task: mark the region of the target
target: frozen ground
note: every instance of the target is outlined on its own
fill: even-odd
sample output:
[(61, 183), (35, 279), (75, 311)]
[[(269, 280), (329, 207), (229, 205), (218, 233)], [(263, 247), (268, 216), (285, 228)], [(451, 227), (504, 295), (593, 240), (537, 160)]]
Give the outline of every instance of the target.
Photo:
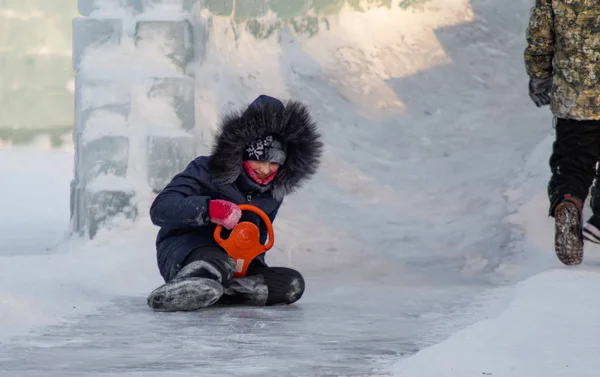
[[(240, 30), (238, 45), (228, 42), (228, 20), (214, 20), (205, 63), (197, 73), (198, 111), (203, 122), (210, 123), (221, 108), (248, 101), (261, 92), (307, 101), (323, 126), (328, 151), (322, 173), (302, 191), (288, 200), (275, 225), (277, 241), (268, 262), (296, 267), (308, 277), (307, 293), (297, 305), (274, 309), (250, 308), (217, 309), (185, 314), (155, 314), (144, 306), (147, 293), (161, 283), (154, 261), (155, 230), (144, 212), (135, 224), (118, 220), (89, 243), (74, 238), (61, 243), (68, 221), (68, 187), (72, 174), (72, 153), (14, 149), (0, 150), (0, 209), (0, 376), (162, 375), (269, 376), (359, 376), (378, 373), (416, 376), (417, 368), (447, 368), (427, 375), (449, 375), (456, 366), (457, 341), (476, 358), (487, 354), (473, 353), (478, 337), (497, 331), (505, 335), (531, 319), (529, 306), (543, 287), (570, 295), (569, 303), (583, 306), (584, 297), (576, 295), (577, 278), (594, 285), (594, 272), (556, 271), (536, 277), (513, 292), (510, 284), (558, 266), (551, 249), (552, 224), (546, 217), (544, 190), (551, 120), (546, 109), (538, 110), (528, 100), (521, 54), (530, 1), (515, 1), (510, 6), (489, 0), (428, 1), (425, 13), (404, 13), (382, 9), (330, 17), (330, 27), (308, 41), (283, 30), (281, 39), (254, 41)], [(493, 351), (490, 368), (517, 356)], [(493, 345), (505, 347), (520, 339), (506, 337)], [(466, 327), (464, 331), (437, 346), (427, 348)], [(503, 313), (496, 321), (468, 326)], [(531, 331), (548, 329), (540, 321)], [(428, 357), (445, 357), (446, 363), (432, 361)]]
[[(5, 208), (13, 203), (21, 203), (21, 210), (2, 217), (2, 228), (10, 237), (2, 239), (2, 249), (11, 251), (1, 256), (0, 293), (0, 376), (125, 375), (195, 375), (199, 373), (234, 376), (271, 375), (361, 375), (370, 371), (378, 362), (412, 353), (435, 340), (438, 334), (449, 334), (457, 324), (448, 322), (454, 314), (473, 301), (468, 295), (479, 288), (459, 283), (443, 286), (425, 280), (414, 286), (406, 285), (411, 280), (402, 274), (394, 275), (394, 265), (387, 266), (372, 264), (359, 275), (353, 273), (350, 267), (330, 265), (339, 270), (328, 274), (316, 268), (308, 270), (308, 291), (301, 305), (270, 309), (241, 308), (208, 310), (200, 313), (171, 315), (150, 313), (145, 305), (145, 295), (159, 282), (154, 264), (153, 239), (155, 231), (147, 220), (128, 227), (123, 223), (119, 228), (99, 234), (98, 239), (87, 243), (77, 240), (60, 244), (68, 217), (68, 194), (72, 154), (67, 152), (51, 152), (25, 148), (2, 149), (1, 171), (2, 177), (17, 177), (12, 168), (20, 165), (21, 179), (9, 180), (4, 186), (1, 205)], [(31, 201), (40, 186), (35, 184), (37, 178), (49, 177), (42, 186), (45, 193), (56, 192), (57, 201), (47, 197)], [(32, 235), (29, 231), (35, 224), (47, 233)]]

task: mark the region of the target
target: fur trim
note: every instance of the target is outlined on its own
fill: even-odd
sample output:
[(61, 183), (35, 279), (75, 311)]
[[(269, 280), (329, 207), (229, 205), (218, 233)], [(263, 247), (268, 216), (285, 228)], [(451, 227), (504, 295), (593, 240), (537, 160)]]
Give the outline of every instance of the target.
[(275, 104), (269, 103), (248, 107), (243, 113), (239, 111), (226, 114), (223, 118), (213, 146), (211, 155), (209, 159), (209, 169), (216, 184), (229, 184), (234, 182), (242, 171), (243, 157), (244, 150), (250, 143), (259, 138), (270, 134), (279, 137), (284, 144), (287, 155), (287, 160), (280, 168), (272, 183), (272, 191), (274, 199), (281, 200), (301, 187), (303, 183), (315, 174), (320, 164), (320, 159), (323, 149), (316, 123), (312, 120), (306, 106), (296, 101), (288, 101), (283, 108)]

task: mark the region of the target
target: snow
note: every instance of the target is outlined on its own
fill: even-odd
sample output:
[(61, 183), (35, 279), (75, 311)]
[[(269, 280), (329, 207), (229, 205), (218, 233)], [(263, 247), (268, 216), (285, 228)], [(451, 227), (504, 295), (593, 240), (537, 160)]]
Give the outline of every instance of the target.
[[(0, 340), (26, 331), (33, 326), (48, 325), (83, 312), (88, 312), (117, 294), (137, 289), (149, 289), (151, 279), (146, 279), (125, 267), (133, 264), (146, 267), (147, 277), (152, 277), (152, 259), (139, 256), (154, 248), (153, 239), (146, 236), (152, 231), (148, 225), (132, 225), (125, 222), (120, 223), (121, 238), (115, 239), (104, 230), (95, 241), (86, 243), (76, 239), (68, 241), (69, 207), (69, 186), (73, 171), (73, 153), (68, 151), (50, 151), (27, 147), (0, 148), (0, 176), (7, 177), (0, 186), (0, 205), (3, 214), (0, 219), (0, 323), (9, 325), (0, 326)], [(133, 242), (141, 253), (131, 253), (123, 250), (130, 248)]]
[[(521, 249), (528, 258), (520, 260), (522, 269), (539, 272), (511, 287), (506, 287), (487, 292), (485, 296), (494, 309), (479, 308), (480, 312), (488, 312), (487, 319), (467, 327), (437, 345), (425, 349), (385, 370), (382, 375), (391, 375), (397, 377), (443, 376), (449, 377), (502, 376), (524, 377), (533, 375), (546, 377), (581, 376), (595, 376), (600, 365), (600, 361), (597, 357), (599, 323), (596, 318), (600, 308), (597, 298), (597, 291), (600, 284), (600, 256), (597, 245), (585, 244), (585, 263), (575, 268), (564, 267), (556, 258), (553, 249), (553, 221), (547, 215), (547, 198), (545, 188), (550, 175), (547, 163), (554, 135), (550, 135), (535, 147), (523, 165), (514, 187), (507, 193), (509, 204), (516, 211), (505, 219), (516, 226), (515, 231), (518, 235), (514, 247)], [(498, 313), (497, 309), (498, 301), (506, 302), (506, 307)], [(588, 206), (584, 212), (587, 217), (590, 211)]]
[[(61, 151), (48, 152), (37, 145), (35, 148), (0, 148), (0, 176), (2, 180), (0, 187), (0, 209), (0, 257), (16, 256), (33, 252), (46, 252), (61, 241), (67, 230), (69, 221), (69, 178), (72, 174), (72, 153)], [(52, 206), (47, 205), (48, 198), (52, 198)]]
[(592, 270), (551, 270), (532, 277), (517, 285), (511, 294), (512, 300), (506, 309), (497, 317), (480, 322), (455, 334), (442, 343), (424, 350), (394, 366), (391, 371), (395, 377), (409, 376), (414, 377), (437, 376), (453, 377), (508, 376), (523, 377), (532, 375), (549, 377), (576, 376), (596, 376), (600, 361), (597, 356), (598, 348), (597, 334), (600, 328), (597, 318), (599, 307), (597, 303), (597, 292), (600, 281), (600, 265)]
[[(119, 187), (136, 189), (135, 202), (141, 210), (135, 222), (117, 217), (90, 241), (69, 235), (69, 185), (73, 175), (73, 150), (49, 150), (42, 145), (23, 147), (0, 145), (0, 376), (138, 375), (317, 376), (545, 376), (589, 375), (598, 369), (595, 354), (595, 294), (599, 269), (594, 247), (586, 246), (586, 263), (576, 268), (562, 267), (553, 254), (553, 222), (547, 215), (548, 158), (553, 137), (548, 109), (538, 109), (528, 100), (521, 56), (530, 1), (520, 0), (508, 5), (489, 0), (425, 1), (423, 10), (403, 11), (397, 6), (354, 12), (346, 7), (309, 39), (284, 26), (280, 36), (257, 40), (225, 17), (212, 17), (205, 57), (195, 65), (197, 134), (206, 148), (219, 115), (264, 93), (306, 101), (322, 126), (327, 145), (323, 168), (314, 180), (285, 201), (275, 224), (276, 244), (267, 257), (269, 264), (289, 266), (302, 271), (308, 284), (306, 294), (295, 306), (272, 308), (231, 308), (179, 314), (152, 313), (144, 304), (148, 293), (162, 283), (156, 266), (154, 241), (157, 234), (146, 213), (152, 199), (145, 179), (145, 135), (156, 132), (157, 123), (176, 124), (176, 114), (144, 97), (149, 84), (143, 78), (173, 75), (173, 65), (151, 47), (135, 55), (130, 33), (121, 47), (95, 50), (84, 59), (82, 74), (95, 79), (109, 78), (134, 87), (133, 91), (99, 85), (83, 106), (121, 105), (131, 101), (133, 108), (124, 131), (132, 138), (129, 172), (126, 178), (100, 177), (95, 188)], [(159, 8), (135, 18), (124, 13), (128, 34), (135, 19), (178, 19), (178, 13)], [(96, 125), (87, 138), (114, 132)], [(199, 11), (194, 22), (209, 16)], [(104, 118), (95, 121), (126, 125)], [(263, 21), (276, 22), (271, 13)], [(111, 5), (102, 11), (112, 15)]]

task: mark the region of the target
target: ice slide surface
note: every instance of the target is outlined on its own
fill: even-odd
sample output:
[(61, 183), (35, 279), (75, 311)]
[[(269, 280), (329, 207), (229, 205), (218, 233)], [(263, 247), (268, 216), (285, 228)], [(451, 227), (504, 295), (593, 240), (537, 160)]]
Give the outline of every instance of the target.
[[(24, 175), (2, 184), (1, 205), (17, 215), (3, 214), (0, 279), (0, 376), (162, 375), (177, 376), (360, 376), (375, 373), (403, 357), (438, 342), (476, 320), (478, 294), (498, 284), (511, 283), (532, 272), (519, 263), (510, 225), (502, 220), (510, 213), (505, 195), (526, 154), (550, 132), (549, 116), (528, 103), (522, 56), (525, 28), (530, 6), (528, 1), (501, 3), (488, 0), (433, 0), (429, 1), (330, 1), (325, 11), (303, 4), (306, 12), (323, 12), (317, 17), (293, 16), (271, 10), (252, 21), (237, 21), (214, 10), (195, 8), (195, 22), (207, 22), (204, 58), (194, 67), (197, 133), (209, 146), (211, 129), (223, 109), (243, 105), (261, 93), (302, 100), (311, 107), (323, 130), (328, 150), (319, 176), (287, 201), (275, 224), (277, 242), (267, 262), (295, 267), (307, 277), (307, 291), (298, 305), (274, 308), (232, 308), (181, 314), (155, 314), (144, 305), (147, 293), (161, 283), (154, 261), (155, 231), (143, 210), (136, 223), (115, 220), (110, 229), (102, 229), (92, 241), (70, 239), (56, 246), (68, 221), (68, 190), (73, 162), (73, 153), (2, 150), (1, 171)], [(40, 198), (22, 186), (33, 182), (57, 199)], [(54, 230), (54, 236), (31, 231), (27, 224)], [(28, 170), (17, 169), (8, 157), (18, 158)], [(138, 202), (149, 204), (152, 195), (140, 192)], [(158, 13), (137, 15), (151, 20)]]

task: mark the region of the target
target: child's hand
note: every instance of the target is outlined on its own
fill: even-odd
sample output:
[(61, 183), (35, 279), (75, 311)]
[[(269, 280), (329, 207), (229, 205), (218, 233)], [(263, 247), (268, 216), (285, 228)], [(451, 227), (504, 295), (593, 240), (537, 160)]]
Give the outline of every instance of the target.
[(242, 212), (240, 208), (235, 204), (231, 202), (224, 200), (214, 199), (216, 200), (210, 200), (209, 205), (209, 217), (211, 222), (221, 225), (227, 229), (231, 230), (237, 225), (241, 217)]

